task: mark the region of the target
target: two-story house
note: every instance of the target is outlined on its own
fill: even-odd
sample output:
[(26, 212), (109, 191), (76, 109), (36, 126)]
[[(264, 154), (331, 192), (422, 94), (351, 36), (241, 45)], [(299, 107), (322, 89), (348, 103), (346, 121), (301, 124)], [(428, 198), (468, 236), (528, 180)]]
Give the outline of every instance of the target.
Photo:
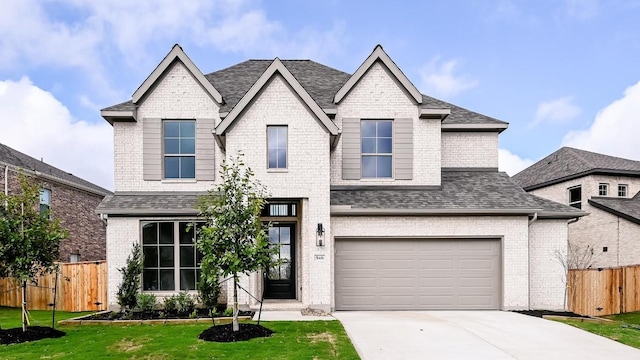
[(103, 188), (7, 146), (0, 143), (0, 185), (4, 194), (9, 195), (20, 192), (20, 175), (29, 177), (38, 183), (41, 189), (40, 206), (41, 211), (49, 210), (60, 220), (61, 224), (69, 233), (68, 237), (60, 242), (60, 254), (59, 261), (64, 262), (71, 262), (105, 260), (106, 256), (106, 225), (95, 212), (95, 208), (99, 205), (103, 198), (111, 192)]
[(575, 258), (571, 263), (576, 267), (605, 268), (640, 264), (640, 195), (640, 162), (567, 147), (563, 147), (514, 176), (513, 180), (530, 193), (554, 201), (570, 205), (589, 213), (590, 215), (569, 224), (569, 242), (571, 246), (570, 254)]
[[(260, 298), (263, 290), (267, 308), (291, 309), (309, 307), (327, 311), (359, 309), (497, 309), (562, 308), (564, 303), (563, 267), (554, 258), (553, 251), (567, 248), (567, 221), (584, 215), (581, 210), (530, 195), (498, 170), (498, 136), (509, 124), (421, 94), (379, 45), (352, 75), (309, 60), (250, 60), (204, 75), (177, 44), (132, 96), (131, 100), (102, 110), (101, 115), (114, 126), (115, 162), (115, 194), (106, 198), (96, 210), (108, 221), (109, 304), (114, 305), (122, 268), (133, 243), (141, 243), (145, 254), (142, 290), (164, 295), (194, 288), (198, 272), (193, 233), (184, 232), (189, 222), (197, 219), (197, 197), (221, 180), (217, 171), (223, 159), (230, 159), (239, 153), (272, 195), (263, 217), (270, 222), (269, 241), (279, 248), (284, 265), (244, 279), (244, 287)], [(243, 294), (240, 302), (255, 307), (255, 301)]]

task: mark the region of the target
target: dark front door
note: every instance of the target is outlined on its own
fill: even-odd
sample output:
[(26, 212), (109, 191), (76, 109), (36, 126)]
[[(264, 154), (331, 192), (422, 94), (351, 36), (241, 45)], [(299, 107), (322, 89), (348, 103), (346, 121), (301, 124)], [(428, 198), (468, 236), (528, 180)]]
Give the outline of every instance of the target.
[(265, 298), (276, 299), (295, 299), (296, 295), (295, 290), (295, 224), (271, 224), (269, 228), (269, 241), (271, 246), (280, 249), (273, 257), (281, 260), (281, 265), (268, 268), (265, 278)]

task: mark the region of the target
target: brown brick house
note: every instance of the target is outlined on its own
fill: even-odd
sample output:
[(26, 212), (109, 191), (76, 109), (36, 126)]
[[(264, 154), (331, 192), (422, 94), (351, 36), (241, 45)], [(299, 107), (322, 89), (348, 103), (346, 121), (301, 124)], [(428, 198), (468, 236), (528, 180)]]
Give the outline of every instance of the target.
[(60, 255), (60, 262), (106, 260), (106, 226), (94, 210), (104, 197), (112, 192), (20, 152), (0, 143), (0, 191), (8, 195), (19, 190), (19, 172), (34, 178), (39, 182), (41, 189), (41, 207), (50, 207), (53, 214), (69, 232), (69, 237), (61, 242)]

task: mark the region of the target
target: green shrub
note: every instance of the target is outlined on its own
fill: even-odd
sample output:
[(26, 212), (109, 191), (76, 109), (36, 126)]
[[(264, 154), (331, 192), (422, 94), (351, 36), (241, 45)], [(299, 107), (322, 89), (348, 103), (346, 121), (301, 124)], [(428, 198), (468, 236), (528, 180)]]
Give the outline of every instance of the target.
[(233, 316), (233, 309), (232, 307), (228, 307), (228, 309), (227, 307), (223, 313), (224, 316), (229, 317)]
[(136, 308), (144, 313), (147, 313), (152, 312), (157, 302), (157, 299), (155, 295), (146, 293), (142, 293), (137, 295), (137, 304)]
[(204, 308), (208, 309), (210, 312), (215, 311), (215, 309), (218, 304), (218, 299), (221, 293), (221, 289), (217, 277), (211, 279), (207, 279), (202, 275), (198, 283), (198, 291), (201, 302)]
[(117, 299), (122, 311), (128, 312), (134, 309), (137, 304), (137, 296), (140, 290), (140, 280), (143, 267), (141, 248), (139, 244), (134, 244), (131, 253), (127, 258), (125, 267), (117, 269), (122, 275), (122, 281), (118, 287), (117, 294)]
[(177, 312), (177, 295), (173, 295), (171, 296), (165, 297), (163, 302), (164, 312), (167, 313), (173, 313)]
[(187, 315), (191, 313), (195, 310), (195, 298), (186, 292), (180, 292), (177, 296), (176, 300), (177, 304), (176, 310), (179, 315)]

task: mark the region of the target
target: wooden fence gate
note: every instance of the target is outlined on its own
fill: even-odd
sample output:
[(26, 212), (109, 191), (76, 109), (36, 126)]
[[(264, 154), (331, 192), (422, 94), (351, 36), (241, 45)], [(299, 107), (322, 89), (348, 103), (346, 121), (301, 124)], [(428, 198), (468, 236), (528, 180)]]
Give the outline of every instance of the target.
[(569, 310), (578, 314), (592, 316), (607, 315), (637, 311), (640, 311), (640, 266), (629, 266), (627, 267), (600, 269), (570, 270), (568, 276), (568, 304)]
[[(96, 311), (105, 310), (107, 306), (107, 266), (105, 261), (97, 262), (67, 263), (61, 263), (57, 279), (56, 310), (75, 312), (82, 311)], [(38, 277), (37, 284), (28, 284), (27, 291), (28, 308), (34, 310), (47, 310), (52, 309), (54, 298), (54, 289), (56, 281), (56, 273)], [(0, 278), (0, 306), (21, 307), (21, 291), (20, 284), (16, 284), (12, 279)]]

